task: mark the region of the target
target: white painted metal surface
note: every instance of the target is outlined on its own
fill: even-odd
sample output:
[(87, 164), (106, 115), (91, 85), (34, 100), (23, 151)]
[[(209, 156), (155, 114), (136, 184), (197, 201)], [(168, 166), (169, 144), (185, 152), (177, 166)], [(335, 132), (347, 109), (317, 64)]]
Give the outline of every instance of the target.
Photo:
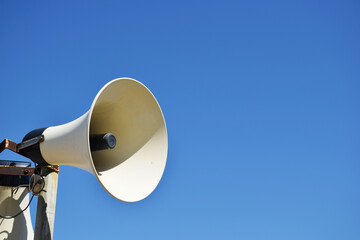
[(52, 240), (53, 238), (55, 217), (56, 203), (57, 192), (58, 178), (58, 172), (52, 170), (47, 168), (41, 168), (41, 175), (46, 176), (44, 177), (45, 183), (45, 188), (44, 186), (45, 191), (41, 191), (38, 197), (36, 217), (34, 237), (34, 240)]
[[(15, 218), (11, 219), (6, 219), (0, 218), (0, 239), (14, 240), (18, 240), (22, 239), (33, 240), (34, 234), (30, 216), (30, 212), (29, 208), (21, 214)], [(22, 187), (19, 188), (13, 187), (0, 186), (0, 214), (7, 216), (12, 216), (18, 213), (22, 210), (28, 205), (29, 201), (29, 193), (28, 188)]]
[[(168, 144), (166, 125), (160, 106), (151, 92), (142, 84), (134, 79), (126, 78), (119, 78), (108, 83), (97, 94), (89, 111), (79, 118), (67, 124), (48, 128), (44, 131), (45, 141), (39, 145), (44, 158), (48, 163), (56, 165), (68, 165), (78, 167), (94, 174), (107, 192), (117, 199), (128, 202), (133, 202), (141, 200), (148, 196), (157, 186), (162, 176), (166, 164)], [(115, 149), (90, 152), (89, 134), (113, 133), (117, 139), (117, 143)]]

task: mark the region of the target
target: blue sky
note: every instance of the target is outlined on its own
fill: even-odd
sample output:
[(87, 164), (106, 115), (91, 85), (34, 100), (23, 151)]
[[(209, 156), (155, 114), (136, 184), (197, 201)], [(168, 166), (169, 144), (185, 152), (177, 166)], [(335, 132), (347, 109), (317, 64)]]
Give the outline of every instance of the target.
[[(87, 172), (72, 167), (62, 166), (60, 171), (54, 239), (272, 239), (277, 240), (314, 239), (360, 239), (360, 223), (360, 126), (359, 96), (360, 82), (360, 5), (358, 1), (12, 1), (0, 1), (0, 139), (8, 138), (19, 142), (27, 132), (38, 127), (53, 126), (72, 121), (86, 112), (96, 94), (107, 81), (120, 77), (132, 77), (142, 82), (154, 93), (162, 108), (167, 124), (169, 139), (168, 161), (162, 180), (154, 193), (140, 203), (121, 203), (107, 195), (95, 178)], [(25, 160), (7, 151), (1, 155), (1, 159)], [(34, 223), (36, 203), (30, 207)]]

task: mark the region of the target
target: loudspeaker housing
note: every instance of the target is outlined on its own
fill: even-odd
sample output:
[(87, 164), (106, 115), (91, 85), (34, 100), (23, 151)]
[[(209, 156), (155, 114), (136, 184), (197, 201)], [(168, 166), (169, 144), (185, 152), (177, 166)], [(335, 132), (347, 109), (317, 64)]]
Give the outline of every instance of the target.
[[(22, 153), (28, 155), (32, 160), (41, 164), (66, 165), (77, 167), (87, 171), (95, 175), (100, 183), (109, 194), (122, 201), (133, 202), (141, 200), (148, 196), (157, 186), (162, 176), (166, 163), (168, 147), (168, 141), (165, 120), (158, 102), (150, 91), (142, 83), (130, 78), (119, 78), (108, 83), (100, 90), (93, 102), (89, 111), (74, 121), (63, 125), (34, 130), (25, 136), (25, 140), (39, 133), (44, 136), (44, 141)], [(116, 136), (116, 146), (112, 149), (96, 151), (91, 151), (90, 144), (90, 136), (96, 134), (104, 134), (111, 133)]]

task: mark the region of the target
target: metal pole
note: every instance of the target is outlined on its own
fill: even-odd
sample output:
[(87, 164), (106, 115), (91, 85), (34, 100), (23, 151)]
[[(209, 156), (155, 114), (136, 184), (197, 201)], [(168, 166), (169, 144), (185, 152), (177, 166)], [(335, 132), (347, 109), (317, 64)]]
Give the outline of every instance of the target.
[(39, 194), (38, 199), (36, 218), (35, 227), (34, 240), (52, 240), (53, 238), (54, 225), (57, 190), (58, 176), (58, 171), (53, 168), (49, 167), (42, 167), (41, 170), (40, 175), (44, 176), (45, 184), (44, 191)]

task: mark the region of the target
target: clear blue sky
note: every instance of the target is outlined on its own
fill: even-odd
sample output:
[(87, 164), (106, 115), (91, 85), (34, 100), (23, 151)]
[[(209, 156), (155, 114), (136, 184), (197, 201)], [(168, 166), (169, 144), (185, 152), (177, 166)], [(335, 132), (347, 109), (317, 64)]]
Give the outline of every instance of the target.
[[(62, 166), (60, 171), (54, 239), (214, 239), (279, 240), (360, 239), (360, 108), (360, 1), (51, 1), (1, 1), (0, 5), (0, 137), (20, 141), (27, 132), (35, 128), (63, 124), (77, 118), (88, 110), (95, 95), (107, 81), (120, 77), (132, 77), (142, 82), (156, 95), (164, 113), (169, 133), (169, 151), (166, 169), (158, 188), (146, 199), (137, 203), (126, 203), (110, 198), (91, 174), (75, 168)], [(0, 158), (19, 160), (23, 159), (7, 150)], [(35, 203), (30, 206), (34, 222), (36, 209)]]

